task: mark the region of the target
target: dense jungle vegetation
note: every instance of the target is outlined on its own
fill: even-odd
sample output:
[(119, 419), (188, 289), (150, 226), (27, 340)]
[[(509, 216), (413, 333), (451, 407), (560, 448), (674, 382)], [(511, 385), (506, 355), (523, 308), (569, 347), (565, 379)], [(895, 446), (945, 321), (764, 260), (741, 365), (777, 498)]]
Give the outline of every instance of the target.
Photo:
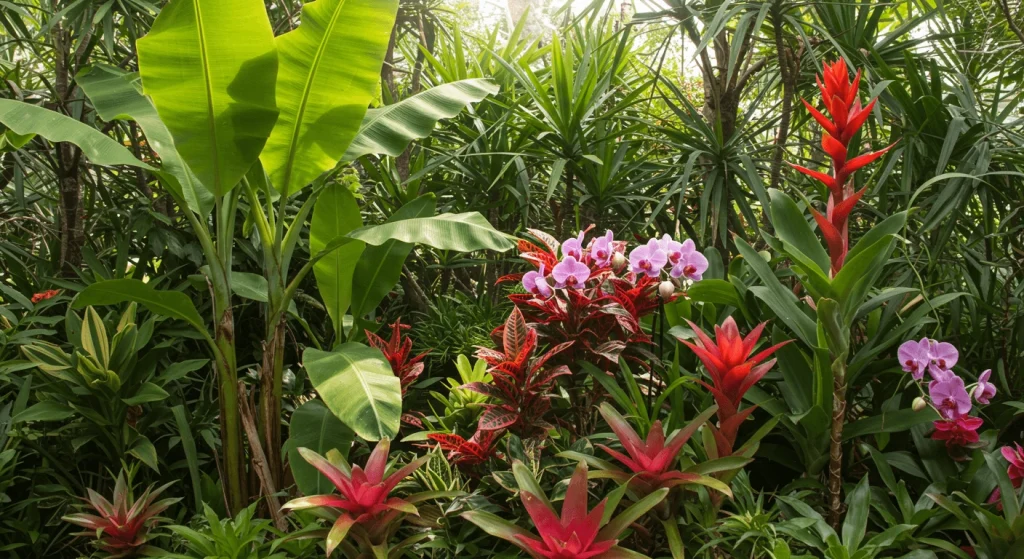
[(1019, 0), (592, 0), (0, 0), (0, 557), (349, 558), (529, 557), (551, 559), (706, 558), (1024, 558), (1024, 307), (1024, 7)]

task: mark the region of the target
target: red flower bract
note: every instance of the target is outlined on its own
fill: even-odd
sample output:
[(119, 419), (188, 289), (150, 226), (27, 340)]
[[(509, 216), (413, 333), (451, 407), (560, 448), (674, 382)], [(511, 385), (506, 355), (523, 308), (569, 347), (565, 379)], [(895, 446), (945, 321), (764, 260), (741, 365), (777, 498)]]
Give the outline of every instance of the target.
[(712, 393), (718, 406), (719, 426), (713, 429), (720, 458), (732, 454), (739, 426), (756, 407), (752, 406), (739, 412), (738, 408), (746, 392), (767, 373), (775, 363), (775, 359), (761, 363), (781, 347), (793, 340), (788, 340), (770, 347), (751, 357), (766, 323), (759, 324), (746, 337), (742, 337), (733, 318), (729, 316), (721, 326), (715, 326), (715, 339), (713, 340), (694, 323), (688, 322), (699, 340), (696, 344), (683, 340), (679, 340), (692, 350), (703, 363), (712, 381), (711, 385), (701, 381)]
[(537, 556), (547, 559), (586, 559), (600, 556), (616, 545), (617, 539), (599, 540), (598, 536), (607, 500), (602, 501), (588, 513), (587, 508), (588, 494), (587, 469), (583, 465), (574, 471), (565, 496), (560, 517), (539, 497), (527, 491), (521, 491), (520, 497), (538, 532), (540, 540), (519, 534), (515, 536)]
[(348, 467), (343, 461), (334, 463), (308, 448), (298, 448), (299, 453), (305, 460), (324, 475), (339, 491), (340, 495), (321, 495), (302, 497), (284, 504), (283, 509), (298, 510), (320, 507), (332, 508), (340, 512), (327, 538), (327, 556), (343, 540), (354, 524), (375, 524), (386, 525), (398, 514), (417, 514), (416, 508), (405, 500), (388, 496), (397, 484), (426, 462), (429, 457), (420, 457), (389, 476), (385, 477), (390, 444), (389, 439), (383, 439), (375, 447), (363, 468), (359, 466)]
[(637, 433), (622, 416), (607, 403), (603, 403), (598, 409), (619, 440), (627, 456), (604, 445), (597, 445), (630, 470), (633, 475), (629, 475), (631, 486), (645, 494), (660, 488), (668, 488), (687, 483), (700, 479), (700, 475), (673, 470), (672, 467), (685, 444), (710, 415), (710, 410), (666, 440), (661, 422), (657, 421), (652, 425), (646, 440), (641, 440)]
[(131, 499), (124, 475), (120, 474), (116, 481), (112, 502), (90, 489), (86, 501), (100, 516), (83, 513), (72, 514), (63, 517), (64, 521), (80, 526), (88, 530), (77, 535), (92, 537), (98, 537), (97, 546), (112, 558), (127, 557), (135, 555), (145, 543), (149, 529), (158, 522), (158, 515), (180, 499), (170, 498), (155, 502), (156, 498), (172, 484), (169, 483), (154, 490), (150, 487), (136, 500)]
[(831, 118), (825, 116), (806, 101), (802, 101), (812, 116), (823, 127), (822, 148), (833, 160), (832, 176), (797, 165), (790, 165), (797, 170), (823, 183), (830, 190), (826, 215), (811, 209), (829, 248), (833, 274), (838, 273), (844, 263), (848, 248), (848, 218), (853, 208), (865, 192), (866, 188), (855, 192), (848, 181), (854, 172), (879, 158), (893, 146), (891, 145), (875, 152), (869, 152), (848, 160), (848, 154), (851, 140), (866, 121), (877, 100), (871, 100), (866, 106), (862, 106), (858, 98), (858, 91), (861, 75), (859, 69), (851, 83), (845, 60), (840, 60), (824, 67), (823, 79), (817, 81), (824, 105)]
[(59, 294), (61, 290), (47, 290), (47, 291), (36, 293), (32, 296), (31, 301), (34, 304), (47, 300)]
[(413, 342), (410, 338), (402, 336), (402, 330), (410, 328), (397, 320), (391, 327), (391, 338), (386, 340), (370, 331), (365, 331), (369, 345), (381, 351), (389, 363), (393, 372), (400, 380), (403, 396), (409, 386), (422, 374), (424, 367), (422, 361), (429, 352), (426, 352), (411, 358)]

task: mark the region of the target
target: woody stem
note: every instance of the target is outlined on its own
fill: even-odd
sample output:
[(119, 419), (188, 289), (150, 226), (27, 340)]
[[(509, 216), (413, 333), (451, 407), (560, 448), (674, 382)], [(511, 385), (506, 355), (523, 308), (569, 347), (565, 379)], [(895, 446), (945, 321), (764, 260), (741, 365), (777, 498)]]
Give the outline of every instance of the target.
[(847, 366), (844, 359), (840, 358), (833, 362), (833, 408), (830, 435), (830, 452), (828, 485), (829, 499), (829, 508), (828, 513), (829, 523), (835, 530), (839, 529), (842, 511), (842, 501), (841, 497), (842, 485), (842, 465), (843, 451), (842, 446), (843, 430), (846, 414), (846, 370)]

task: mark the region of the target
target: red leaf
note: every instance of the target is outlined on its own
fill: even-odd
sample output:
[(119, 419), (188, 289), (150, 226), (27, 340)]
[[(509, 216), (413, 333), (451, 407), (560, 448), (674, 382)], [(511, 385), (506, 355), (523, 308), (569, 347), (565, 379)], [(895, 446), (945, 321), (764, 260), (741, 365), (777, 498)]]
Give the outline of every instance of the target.
[(500, 277), (495, 281), (495, 286), (503, 283), (513, 283), (520, 282), (525, 274), (523, 273), (513, 273)]
[(805, 100), (801, 98), (801, 100), (812, 116), (824, 129), (826, 133), (834, 137), (839, 136), (835, 125), (826, 117)]
[(479, 430), (493, 431), (501, 429), (505, 429), (516, 423), (518, 418), (516, 414), (509, 410), (498, 406), (490, 406), (481, 416), (479, 422)]
[(812, 170), (803, 166), (787, 163), (790, 167), (823, 183), (831, 192), (835, 192), (838, 187), (835, 178), (827, 174)]

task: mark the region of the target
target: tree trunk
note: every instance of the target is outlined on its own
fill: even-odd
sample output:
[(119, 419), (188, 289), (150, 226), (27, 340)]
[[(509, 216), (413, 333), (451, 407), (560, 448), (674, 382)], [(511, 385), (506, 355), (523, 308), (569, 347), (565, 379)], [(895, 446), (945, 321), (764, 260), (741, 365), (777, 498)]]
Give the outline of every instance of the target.
[[(84, 238), (84, 230), (81, 206), (82, 191), (80, 173), (81, 152), (71, 143), (63, 142), (56, 144), (58, 166), (57, 173), (59, 185), (60, 228), (60, 267), (62, 275), (69, 277), (76, 276), (76, 271), (81, 267)], [(72, 58), (70, 40), (70, 34), (64, 31), (59, 23), (53, 28), (52, 37), (55, 54), (54, 87), (56, 110), (72, 115), (66, 108), (72, 92), (70, 87)]]

